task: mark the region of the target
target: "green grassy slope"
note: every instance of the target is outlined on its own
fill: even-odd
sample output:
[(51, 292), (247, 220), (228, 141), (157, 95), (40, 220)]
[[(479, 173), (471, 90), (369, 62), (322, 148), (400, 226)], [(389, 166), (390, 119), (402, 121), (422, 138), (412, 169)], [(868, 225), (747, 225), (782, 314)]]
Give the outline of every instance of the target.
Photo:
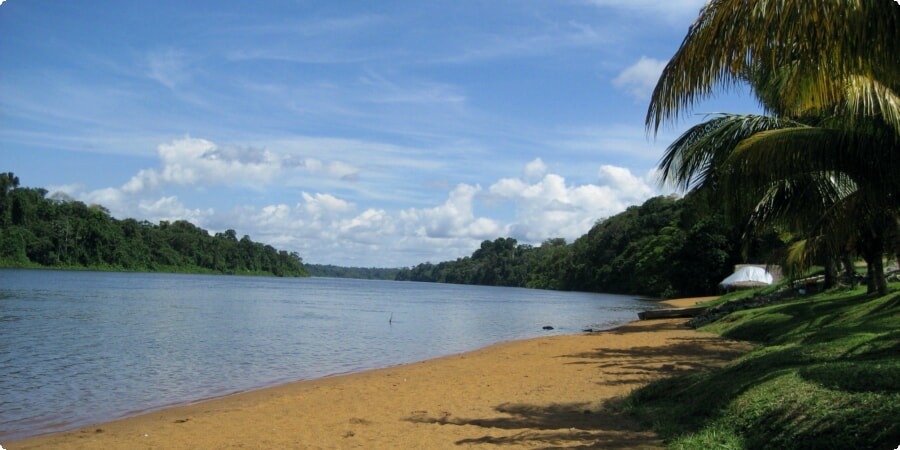
[(900, 443), (900, 284), (893, 283), (890, 295), (879, 297), (865, 296), (863, 288), (793, 299), (771, 306), (736, 312), (703, 328), (730, 338), (759, 342), (760, 347), (719, 370), (663, 380), (633, 392), (624, 407), (662, 434), (672, 448), (841, 448), (895, 449)]

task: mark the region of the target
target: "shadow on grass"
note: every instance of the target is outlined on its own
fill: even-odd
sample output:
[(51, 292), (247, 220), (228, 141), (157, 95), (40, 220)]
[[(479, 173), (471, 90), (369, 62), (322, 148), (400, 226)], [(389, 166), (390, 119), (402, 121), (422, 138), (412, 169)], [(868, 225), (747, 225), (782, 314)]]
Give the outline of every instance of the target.
[(883, 297), (834, 294), (736, 313), (709, 327), (728, 337), (754, 340), (768, 344), (720, 369), (662, 380), (637, 390), (625, 401), (623, 408), (650, 424), (668, 440), (688, 439), (711, 429), (729, 428), (750, 448), (891, 448), (900, 442), (900, 359), (900, 292)]
[[(502, 416), (485, 418), (466, 418), (449, 416), (431, 417), (424, 415), (410, 417), (406, 420), (414, 423), (431, 424), (446, 426), (472, 426), (494, 431), (492, 433), (456, 441), (456, 445), (486, 444), (491, 445), (526, 445), (530, 447), (549, 449), (558, 448), (606, 449), (645, 448), (659, 448), (662, 444), (652, 432), (642, 431), (634, 420), (604, 408), (591, 410), (591, 403), (575, 403), (540, 405), (515, 403), (499, 405), (493, 409)], [(507, 431), (517, 431), (510, 435)]]

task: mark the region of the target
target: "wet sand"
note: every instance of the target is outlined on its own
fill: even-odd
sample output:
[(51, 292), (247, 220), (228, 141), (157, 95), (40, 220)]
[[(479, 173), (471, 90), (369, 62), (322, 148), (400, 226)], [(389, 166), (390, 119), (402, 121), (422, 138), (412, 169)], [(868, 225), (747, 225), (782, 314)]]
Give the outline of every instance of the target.
[[(65, 432), (4, 443), (5, 449), (64, 448), (68, 449), (293, 448), (303, 449), (452, 448), (660, 448), (658, 438), (629, 419), (608, 411), (605, 404), (654, 379), (719, 365), (750, 349), (750, 345), (687, 329), (683, 319), (634, 322), (609, 331), (578, 335), (557, 336), (502, 343), (471, 352), (406, 365), (310, 381), (303, 381), (219, 398)], [(696, 303), (699, 299), (681, 299), (669, 304), (680, 307)]]

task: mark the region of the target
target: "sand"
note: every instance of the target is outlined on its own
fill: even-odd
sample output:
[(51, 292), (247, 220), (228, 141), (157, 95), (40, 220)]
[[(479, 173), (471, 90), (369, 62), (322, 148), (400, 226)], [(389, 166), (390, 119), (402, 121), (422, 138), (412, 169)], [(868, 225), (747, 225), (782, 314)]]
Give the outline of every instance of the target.
[[(717, 366), (748, 350), (750, 345), (687, 329), (682, 319), (635, 322), (609, 331), (578, 335), (556, 336), (504, 343), (468, 353), (355, 374), (293, 383), (224, 397), (70, 431), (2, 444), (8, 449), (61, 448), (72, 449), (286, 448), (317, 449), (528, 448), (660, 448), (658, 436), (641, 428), (630, 419), (609, 411), (606, 404), (657, 378)], [(695, 303), (697, 299), (675, 301), (676, 307)]]

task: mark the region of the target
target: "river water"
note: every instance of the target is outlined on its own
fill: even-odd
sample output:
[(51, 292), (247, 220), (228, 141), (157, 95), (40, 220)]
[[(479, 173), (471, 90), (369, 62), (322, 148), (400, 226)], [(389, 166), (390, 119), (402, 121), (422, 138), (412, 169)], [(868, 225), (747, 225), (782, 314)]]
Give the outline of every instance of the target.
[(583, 327), (608, 328), (636, 319), (636, 312), (647, 307), (646, 301), (627, 296), (423, 283), (317, 278), (297, 279), (194, 275), (26, 270), (0, 270), (0, 442), (106, 421), (164, 407), (287, 382), (401, 364), (466, 351), (503, 341), (548, 335), (578, 333)]

